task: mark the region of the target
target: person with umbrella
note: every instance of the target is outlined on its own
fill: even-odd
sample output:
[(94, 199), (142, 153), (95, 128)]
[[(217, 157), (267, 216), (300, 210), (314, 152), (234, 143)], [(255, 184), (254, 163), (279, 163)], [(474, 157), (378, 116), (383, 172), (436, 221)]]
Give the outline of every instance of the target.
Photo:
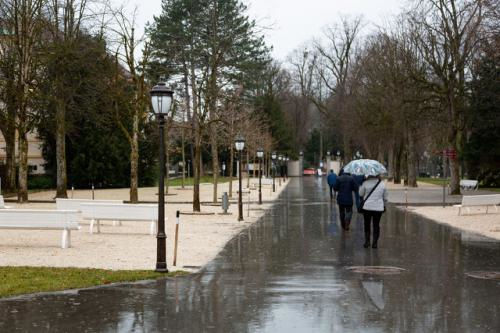
[[(367, 178), (359, 189), (359, 195), (363, 198), (360, 203), (360, 210), (363, 214), (364, 218), (364, 224), (365, 240), (364, 247), (367, 248), (371, 245), (373, 249), (378, 247), (378, 241), (380, 233), (380, 222), (382, 215), (385, 210), (385, 205), (387, 201), (388, 194), (384, 184), (381, 179), (381, 175), (387, 172), (384, 166), (377, 161), (371, 160), (356, 160), (348, 164), (345, 168), (352, 170), (357, 174), (364, 174)], [(371, 226), (373, 223), (373, 240), (370, 245), (371, 231)]]
[(337, 201), (339, 208), (340, 218), (342, 229), (348, 231), (350, 226), (350, 222), (352, 217), (353, 195), (358, 190), (358, 186), (351, 174), (344, 171), (346, 170), (341, 170), (335, 182), (334, 189), (337, 193)]

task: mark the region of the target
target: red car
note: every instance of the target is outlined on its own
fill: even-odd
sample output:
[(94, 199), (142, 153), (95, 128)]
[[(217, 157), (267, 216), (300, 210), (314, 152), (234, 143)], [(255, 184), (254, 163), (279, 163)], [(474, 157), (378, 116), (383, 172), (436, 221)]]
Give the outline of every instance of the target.
[(306, 175), (314, 175), (316, 174), (316, 170), (313, 168), (306, 168), (308, 169), (304, 169), (303, 174)]

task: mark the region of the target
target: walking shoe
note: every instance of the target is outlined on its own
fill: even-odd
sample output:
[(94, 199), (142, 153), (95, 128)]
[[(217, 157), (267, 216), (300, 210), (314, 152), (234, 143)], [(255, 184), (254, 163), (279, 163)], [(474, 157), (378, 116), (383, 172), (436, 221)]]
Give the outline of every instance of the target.
[(370, 247), (370, 242), (368, 241), (364, 243), (363, 247), (366, 248)]
[(373, 243), (372, 246), (373, 249), (376, 249), (378, 247), (377, 244), (378, 243)]

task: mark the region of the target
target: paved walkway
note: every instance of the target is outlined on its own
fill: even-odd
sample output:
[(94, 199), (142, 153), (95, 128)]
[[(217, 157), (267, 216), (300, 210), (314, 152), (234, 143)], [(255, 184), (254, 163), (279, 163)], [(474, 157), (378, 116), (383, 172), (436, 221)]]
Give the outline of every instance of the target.
[[(498, 281), (471, 278), (468, 274), (478, 271), (500, 270), (499, 245), (468, 238), (466, 234), (390, 207), (383, 218), (379, 249), (364, 249), (362, 219), (355, 215), (350, 232), (341, 232), (336, 206), (329, 201), (325, 180), (312, 178), (293, 180), (282, 194), (280, 202), (259, 222), (235, 237), (216, 258), (199, 273), (188, 277), (145, 283), (123, 285), (0, 301), (0, 331), (67, 332), (273, 332), (500, 332), (499, 302), (500, 286)], [(377, 273), (357, 273), (352, 266), (382, 266), (398, 267)]]

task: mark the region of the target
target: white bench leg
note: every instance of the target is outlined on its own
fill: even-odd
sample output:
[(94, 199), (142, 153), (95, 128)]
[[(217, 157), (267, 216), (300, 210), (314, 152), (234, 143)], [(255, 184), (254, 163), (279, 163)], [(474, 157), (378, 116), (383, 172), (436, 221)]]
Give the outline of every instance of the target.
[(93, 234), (93, 228), (95, 221), (93, 218), (90, 223), (90, 227), (89, 232), (91, 234)]
[(150, 235), (154, 235), (155, 225), (156, 227), (156, 221), (153, 220), (150, 225)]
[(67, 229), (64, 229), (62, 235), (62, 242), (61, 246), (63, 249), (71, 247), (71, 243), (70, 239), (71, 231)]

